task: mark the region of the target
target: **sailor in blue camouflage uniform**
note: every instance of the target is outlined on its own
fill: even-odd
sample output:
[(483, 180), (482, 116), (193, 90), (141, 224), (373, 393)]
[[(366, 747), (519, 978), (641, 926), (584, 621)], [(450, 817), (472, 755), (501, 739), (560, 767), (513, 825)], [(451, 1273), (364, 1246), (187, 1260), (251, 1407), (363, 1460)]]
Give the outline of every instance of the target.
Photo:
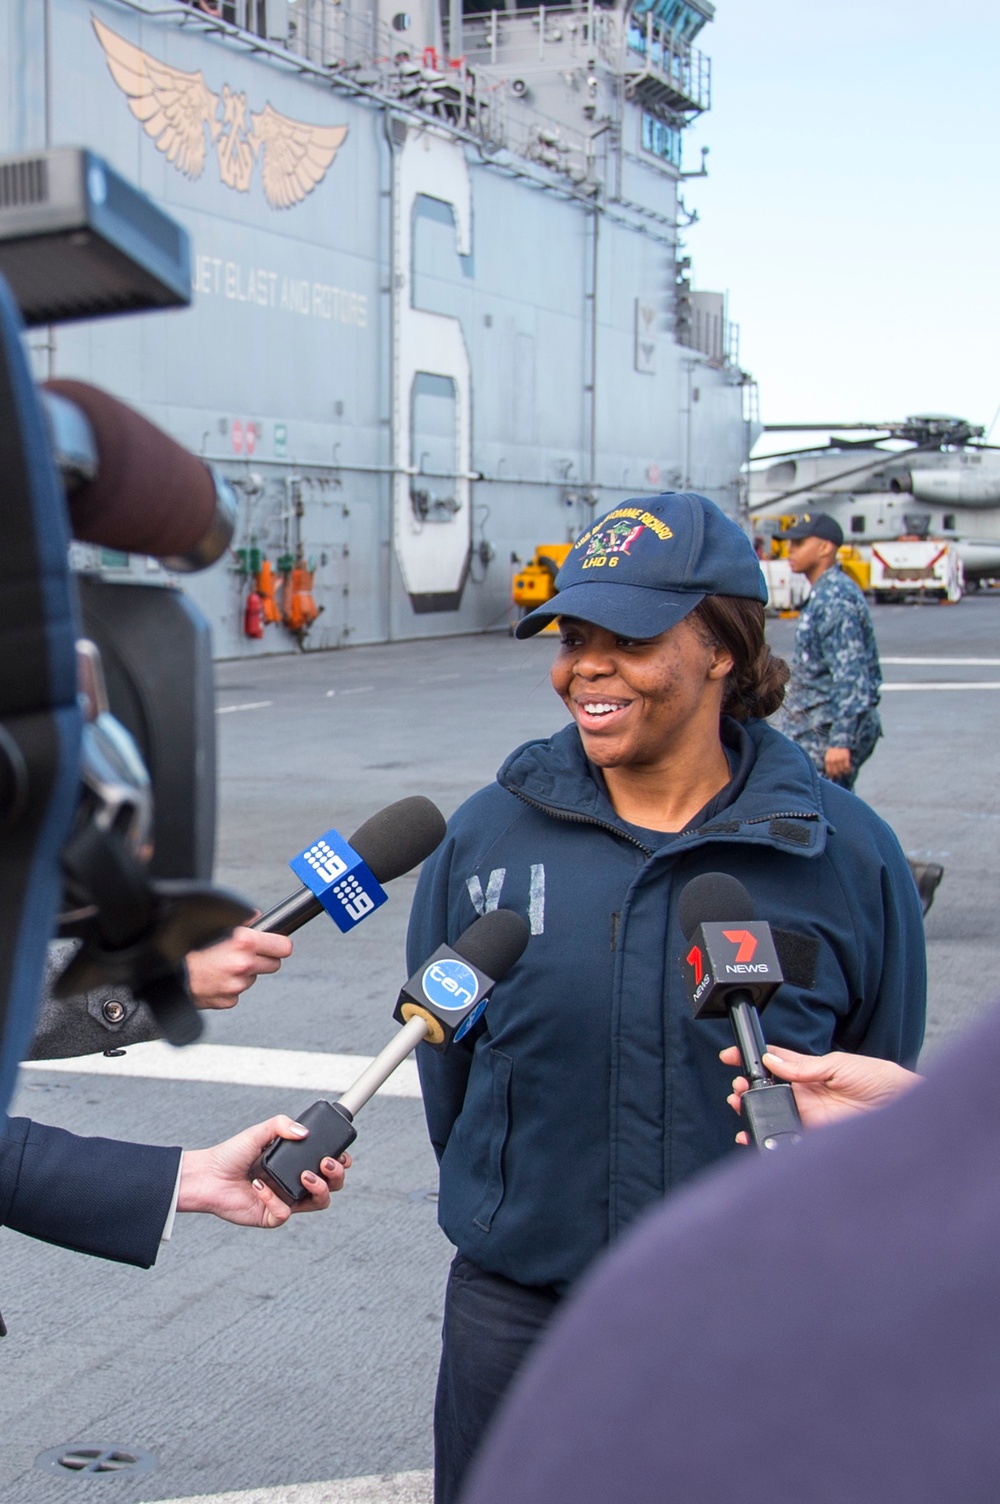
[(840, 525), (826, 513), (806, 515), (782, 536), (789, 542), (789, 561), (794, 572), (806, 574), (812, 590), (798, 621), (789, 690), (776, 725), (804, 749), (822, 775), (851, 790), (861, 765), (871, 755), (882, 729), (878, 711), (881, 674), (875, 635), (868, 607), (861, 590), (837, 565), (837, 550), (844, 540)]

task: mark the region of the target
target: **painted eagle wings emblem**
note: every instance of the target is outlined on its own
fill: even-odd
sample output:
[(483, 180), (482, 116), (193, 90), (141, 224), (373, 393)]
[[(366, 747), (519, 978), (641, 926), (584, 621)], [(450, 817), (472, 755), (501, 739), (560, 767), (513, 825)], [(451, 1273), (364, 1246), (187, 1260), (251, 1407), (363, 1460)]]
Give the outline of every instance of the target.
[(194, 180), (203, 173), (209, 140), (214, 145), (221, 178), (228, 187), (248, 192), (255, 162), (260, 162), (263, 189), (270, 207), (285, 210), (303, 201), (323, 179), (348, 133), (347, 126), (316, 126), (287, 117), (266, 104), (261, 112), (248, 115), (246, 95), (224, 86), (218, 95), (209, 89), (201, 72), (188, 72), (163, 63), (90, 16), (114, 81), (127, 97), (129, 108), (156, 146), (178, 170)]
[(268, 102), (262, 112), (251, 115), (250, 145), (260, 161), (264, 191), (268, 201), (274, 208), (288, 208), (303, 200), (325, 176), (347, 134), (347, 126), (326, 127), (311, 125), (291, 119), (274, 110)]
[(220, 97), (208, 88), (201, 72), (189, 73), (160, 62), (108, 28), (92, 15), (92, 24), (103, 49), (113, 79), (128, 99), (129, 109), (158, 148), (177, 169), (193, 180), (200, 177), (204, 169), (207, 145), (205, 131), (207, 125), (213, 143), (218, 140), (223, 125), (215, 119)]

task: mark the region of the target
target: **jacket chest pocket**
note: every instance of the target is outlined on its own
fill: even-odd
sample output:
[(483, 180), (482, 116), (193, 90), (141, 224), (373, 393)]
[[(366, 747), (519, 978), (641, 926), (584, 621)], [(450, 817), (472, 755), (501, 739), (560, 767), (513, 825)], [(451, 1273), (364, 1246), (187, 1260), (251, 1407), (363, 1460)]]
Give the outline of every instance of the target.
[(495, 1215), (502, 1202), (505, 1191), (503, 1161), (510, 1130), (510, 1093), (513, 1058), (493, 1047), (489, 1052), (491, 1076), (491, 1120), (487, 1172), (482, 1203), (474, 1219), (475, 1226), (488, 1233)]

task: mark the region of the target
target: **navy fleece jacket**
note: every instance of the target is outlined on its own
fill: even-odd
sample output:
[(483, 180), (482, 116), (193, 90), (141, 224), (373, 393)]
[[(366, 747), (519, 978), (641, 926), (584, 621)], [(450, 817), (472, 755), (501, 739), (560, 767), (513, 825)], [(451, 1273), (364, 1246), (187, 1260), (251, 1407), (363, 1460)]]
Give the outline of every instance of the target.
[(411, 971), (442, 942), (453, 942), (480, 912), (500, 905), (527, 915), (532, 933), (525, 955), (499, 985), (472, 1040), (440, 1053), (421, 1045), (418, 1056), (430, 1137), (440, 1161), (439, 1223), (452, 1243), (480, 1266), (524, 1284), (567, 1287), (604, 1246), (661, 1196), (732, 1149), (737, 1123), (726, 1101), (731, 1072), (718, 1061), (718, 1050), (733, 1041), (726, 1022), (694, 1022), (682, 985), (677, 899), (688, 880), (705, 871), (725, 871), (747, 886), (761, 918), (819, 939), (819, 962), (814, 990), (782, 986), (763, 1016), (768, 1042), (818, 1054), (839, 1047), (914, 1065), (923, 1037), (926, 977), (921, 907), (902, 852), (890, 828), (859, 798), (818, 777), (805, 753), (764, 722), (724, 722), (724, 737), (742, 765), (746, 780), (730, 804), (653, 851), (616, 814), (573, 726), (516, 750), (500, 770), (497, 783), (472, 796), (452, 817), (448, 835), (422, 872), (411, 917), (407, 952)]

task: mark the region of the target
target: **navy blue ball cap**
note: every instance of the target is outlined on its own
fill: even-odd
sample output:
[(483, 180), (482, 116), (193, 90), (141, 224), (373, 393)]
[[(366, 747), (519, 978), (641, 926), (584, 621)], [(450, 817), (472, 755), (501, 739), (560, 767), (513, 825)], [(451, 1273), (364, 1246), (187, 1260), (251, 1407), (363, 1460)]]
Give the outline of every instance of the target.
[(745, 597), (767, 603), (767, 589), (756, 554), (745, 532), (711, 500), (697, 493), (683, 492), (625, 501), (587, 528), (572, 548), (555, 580), (557, 595), (524, 617), (515, 627), (515, 637), (530, 638), (556, 618), (564, 616), (582, 620), (623, 636), (652, 639), (677, 624), (708, 595)]
[(803, 514), (794, 524), (778, 536), (785, 540), (794, 540), (814, 537), (834, 543), (838, 549), (843, 543), (843, 532), (841, 526), (830, 514), (823, 513)]

